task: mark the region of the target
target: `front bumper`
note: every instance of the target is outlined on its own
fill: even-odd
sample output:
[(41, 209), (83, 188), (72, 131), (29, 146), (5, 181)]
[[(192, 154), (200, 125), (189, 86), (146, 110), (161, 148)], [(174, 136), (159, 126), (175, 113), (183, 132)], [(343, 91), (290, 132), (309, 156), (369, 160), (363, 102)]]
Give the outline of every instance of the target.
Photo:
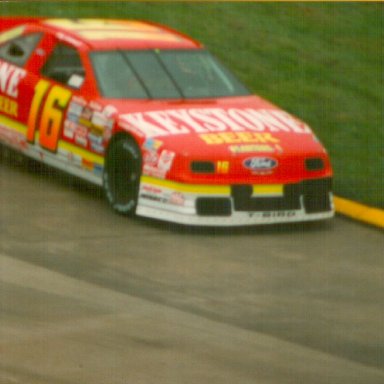
[(236, 226), (283, 223), (319, 220), (331, 218), (334, 214), (334, 209), (332, 195), (332, 178), (327, 178), (306, 180), (299, 183), (290, 184), (256, 185), (200, 185), (179, 183), (147, 176), (142, 176), (140, 186), (138, 204), (136, 211), (137, 215), (188, 225), (215, 226)]

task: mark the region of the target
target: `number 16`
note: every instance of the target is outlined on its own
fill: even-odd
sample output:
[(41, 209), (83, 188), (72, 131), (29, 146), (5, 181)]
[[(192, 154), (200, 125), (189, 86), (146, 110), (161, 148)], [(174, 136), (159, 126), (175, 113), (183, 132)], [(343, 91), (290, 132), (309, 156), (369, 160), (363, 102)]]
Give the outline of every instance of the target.
[[(31, 143), (35, 143), (35, 135), (38, 128), (40, 133), (39, 142), (42, 147), (53, 152), (57, 152), (57, 148), (64, 116), (64, 112), (70, 100), (72, 93), (68, 90), (59, 86), (55, 85), (50, 89), (50, 83), (45, 80), (40, 80), (35, 87), (35, 94), (32, 100), (28, 121), (27, 134), (27, 141)], [(47, 95), (45, 103), (42, 104), (43, 99)]]

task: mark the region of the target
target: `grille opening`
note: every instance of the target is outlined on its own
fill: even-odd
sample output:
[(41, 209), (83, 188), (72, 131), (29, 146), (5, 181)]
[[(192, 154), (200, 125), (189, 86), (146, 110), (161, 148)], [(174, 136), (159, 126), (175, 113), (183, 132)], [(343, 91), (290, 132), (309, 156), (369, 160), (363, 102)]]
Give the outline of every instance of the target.
[(323, 159), (319, 158), (309, 158), (305, 160), (305, 165), (306, 169), (310, 171), (314, 171), (323, 170), (325, 165)]
[(252, 185), (233, 185), (231, 191), (231, 193), (235, 201), (247, 200), (251, 198), (252, 192), (253, 190)]
[(252, 186), (248, 185), (236, 185), (232, 186), (232, 195), (235, 211), (263, 212), (270, 211), (279, 211), (298, 210), (302, 208), (301, 197), (302, 196), (306, 213), (315, 213), (331, 211), (332, 207), (330, 193), (332, 190), (332, 178), (326, 178), (322, 179), (308, 180), (301, 183), (284, 185), (284, 194), (280, 197), (252, 197)]
[(326, 179), (312, 180), (306, 181), (303, 183), (304, 201), (304, 206), (307, 213), (315, 213), (327, 211), (331, 211), (332, 207), (331, 206), (330, 192), (332, 191), (332, 181), (331, 177)]
[(252, 185), (238, 185), (232, 186), (232, 195), (234, 202), (234, 209), (237, 211), (243, 211), (258, 212), (269, 211), (292, 210), (300, 209), (300, 204), (301, 184), (294, 184), (284, 186), (284, 195), (281, 197), (252, 197)]
[(213, 162), (205, 161), (193, 161), (191, 164), (191, 171), (195, 173), (209, 174), (215, 172), (215, 166)]
[(232, 212), (231, 211), (231, 202), (229, 198), (198, 198), (196, 201), (196, 210), (198, 215), (203, 216), (230, 216)]

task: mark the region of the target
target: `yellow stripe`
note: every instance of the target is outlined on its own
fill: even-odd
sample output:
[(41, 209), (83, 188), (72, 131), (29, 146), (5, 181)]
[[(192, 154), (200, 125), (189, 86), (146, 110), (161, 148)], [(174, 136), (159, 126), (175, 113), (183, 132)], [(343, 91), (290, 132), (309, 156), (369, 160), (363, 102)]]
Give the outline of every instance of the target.
[(185, 184), (156, 178), (148, 176), (141, 176), (141, 183), (147, 183), (161, 187), (168, 188), (179, 192), (190, 193), (215, 194), (226, 195), (230, 195), (230, 191), (231, 191), (229, 186), (217, 186), (196, 184)]
[[(213, 185), (191, 184), (187, 184), (179, 183), (167, 180), (160, 179), (148, 176), (141, 176), (141, 182), (150, 184), (174, 190), (179, 192), (190, 193), (213, 194), (224, 195), (229, 196), (231, 193), (231, 187), (227, 185)], [(283, 193), (283, 185), (253, 185), (253, 194), (275, 195), (277, 194), (282, 195)]]
[(12, 119), (10, 119), (4, 116), (0, 115), (0, 123), (6, 126), (6, 127), (14, 130), (25, 135), (26, 133), (27, 127), (24, 125)]
[(4, 32), (0, 34), (0, 43), (2, 43), (8, 40), (14, 39), (15, 38), (19, 36), (24, 32), (25, 28), (25, 26), (24, 25), (13, 28), (9, 31)]
[(104, 157), (93, 153), (67, 142), (63, 141), (59, 141), (59, 149), (62, 149), (72, 153), (79, 156), (88, 161), (102, 165), (104, 164)]
[(363, 222), (382, 228), (384, 228), (384, 211), (379, 209), (366, 206), (346, 199), (334, 196), (334, 200), (336, 211), (341, 214)]
[(254, 185), (253, 188), (253, 194), (256, 195), (258, 194), (263, 195), (283, 195), (284, 191), (283, 190), (284, 186), (282, 185), (277, 185), (279, 184), (275, 185)]
[[(100, 155), (95, 154), (86, 150), (75, 145), (62, 140), (60, 140), (58, 146), (59, 148), (67, 151), (79, 156), (88, 161), (102, 165), (104, 164), (104, 157)], [(6, 127), (10, 129), (14, 130), (26, 136), (27, 127), (24, 125), (12, 119), (10, 119), (4, 116), (0, 115), (0, 124), (2, 124)], [(36, 132), (36, 142), (40, 141), (39, 140), (39, 132)]]
[(138, 32), (119, 30), (108, 30), (98, 31), (85, 30), (77, 32), (81, 36), (87, 39), (94, 40), (120, 39), (140, 40), (144, 40), (167, 41), (172, 42), (179, 41), (181, 37), (175, 36), (170, 34), (160, 33), (156, 31), (152, 32)]

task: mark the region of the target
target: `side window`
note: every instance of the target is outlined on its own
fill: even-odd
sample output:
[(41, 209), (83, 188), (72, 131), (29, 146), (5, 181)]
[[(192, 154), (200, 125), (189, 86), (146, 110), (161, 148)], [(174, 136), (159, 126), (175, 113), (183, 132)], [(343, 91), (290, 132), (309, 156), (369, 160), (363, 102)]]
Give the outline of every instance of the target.
[(75, 89), (81, 88), (85, 78), (85, 71), (78, 52), (75, 48), (59, 43), (56, 46), (48, 59), (42, 69), (41, 74), (46, 77), (60, 83)]
[(0, 46), (0, 58), (19, 66), (24, 66), (27, 61), (38, 44), (43, 34), (37, 33), (31, 33), (33, 34), (24, 35), (16, 38), (10, 41), (6, 42)]

